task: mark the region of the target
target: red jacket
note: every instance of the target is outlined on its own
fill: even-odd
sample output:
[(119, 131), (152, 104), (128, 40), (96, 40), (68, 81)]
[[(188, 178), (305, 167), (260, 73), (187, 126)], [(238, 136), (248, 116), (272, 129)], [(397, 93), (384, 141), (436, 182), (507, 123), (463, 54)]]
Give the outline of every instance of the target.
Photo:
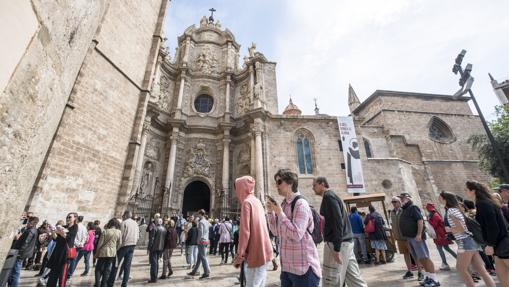
[(437, 239), (433, 239), (436, 244), (442, 246), (452, 244), (452, 241), (451, 241), (446, 238), (447, 234), (442, 216), (436, 211), (434, 204), (430, 203), (426, 204), (426, 208), (430, 213), (430, 215), (428, 221), (433, 228), (434, 228), (436, 235)]

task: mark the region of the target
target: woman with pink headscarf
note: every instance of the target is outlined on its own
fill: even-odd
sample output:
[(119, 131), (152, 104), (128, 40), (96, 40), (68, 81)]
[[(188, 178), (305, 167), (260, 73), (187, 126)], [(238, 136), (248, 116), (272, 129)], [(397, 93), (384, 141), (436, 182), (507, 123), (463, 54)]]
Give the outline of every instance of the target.
[(236, 194), (241, 205), (241, 213), (239, 231), (239, 243), (236, 257), (234, 261), (234, 267), (239, 268), (243, 260), (247, 262), (246, 278), (246, 286), (266, 286), (267, 264), (272, 260), (272, 247), (267, 226), (264, 209), (259, 199), (254, 196), (254, 192), (255, 180), (250, 176), (243, 176), (235, 180), (235, 188)]

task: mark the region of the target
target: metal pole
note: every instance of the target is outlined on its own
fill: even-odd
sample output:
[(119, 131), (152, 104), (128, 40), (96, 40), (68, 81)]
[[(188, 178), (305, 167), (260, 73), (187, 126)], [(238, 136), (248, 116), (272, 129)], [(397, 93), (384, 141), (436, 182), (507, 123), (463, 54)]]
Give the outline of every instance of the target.
[(478, 104), (474, 95), (471, 89), (468, 90), (469, 93), (480, 118), (487, 135), (491, 145), (495, 153), (495, 155), (501, 166), (503, 172), (503, 176), (504, 182), (509, 182), (509, 173), (507, 168), (503, 160), (498, 146), (494, 138), (488, 125), (487, 124)]

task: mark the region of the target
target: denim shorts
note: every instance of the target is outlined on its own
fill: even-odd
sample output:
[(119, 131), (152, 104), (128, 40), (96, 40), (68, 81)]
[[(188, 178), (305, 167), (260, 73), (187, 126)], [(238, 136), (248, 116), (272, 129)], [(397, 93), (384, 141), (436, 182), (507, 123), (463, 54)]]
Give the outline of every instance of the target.
[(463, 239), (457, 239), (456, 242), (458, 246), (458, 248), (457, 253), (461, 253), (469, 251), (481, 251), (481, 248), (479, 244), (470, 236)]
[(418, 260), (426, 258), (430, 258), (430, 256), (428, 248), (426, 244), (425, 240), (417, 241), (413, 238), (408, 238), (407, 241), (409, 249), (411, 254), (414, 259)]

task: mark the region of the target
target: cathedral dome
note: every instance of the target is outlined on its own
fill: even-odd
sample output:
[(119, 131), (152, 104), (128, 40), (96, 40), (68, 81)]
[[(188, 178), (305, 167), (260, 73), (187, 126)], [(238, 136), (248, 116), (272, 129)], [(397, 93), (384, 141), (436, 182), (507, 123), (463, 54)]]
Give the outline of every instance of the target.
[(288, 106), (287, 106), (283, 112), (283, 115), (301, 115), (302, 113), (302, 111), (294, 104), (293, 103), (292, 99), (290, 98)]

